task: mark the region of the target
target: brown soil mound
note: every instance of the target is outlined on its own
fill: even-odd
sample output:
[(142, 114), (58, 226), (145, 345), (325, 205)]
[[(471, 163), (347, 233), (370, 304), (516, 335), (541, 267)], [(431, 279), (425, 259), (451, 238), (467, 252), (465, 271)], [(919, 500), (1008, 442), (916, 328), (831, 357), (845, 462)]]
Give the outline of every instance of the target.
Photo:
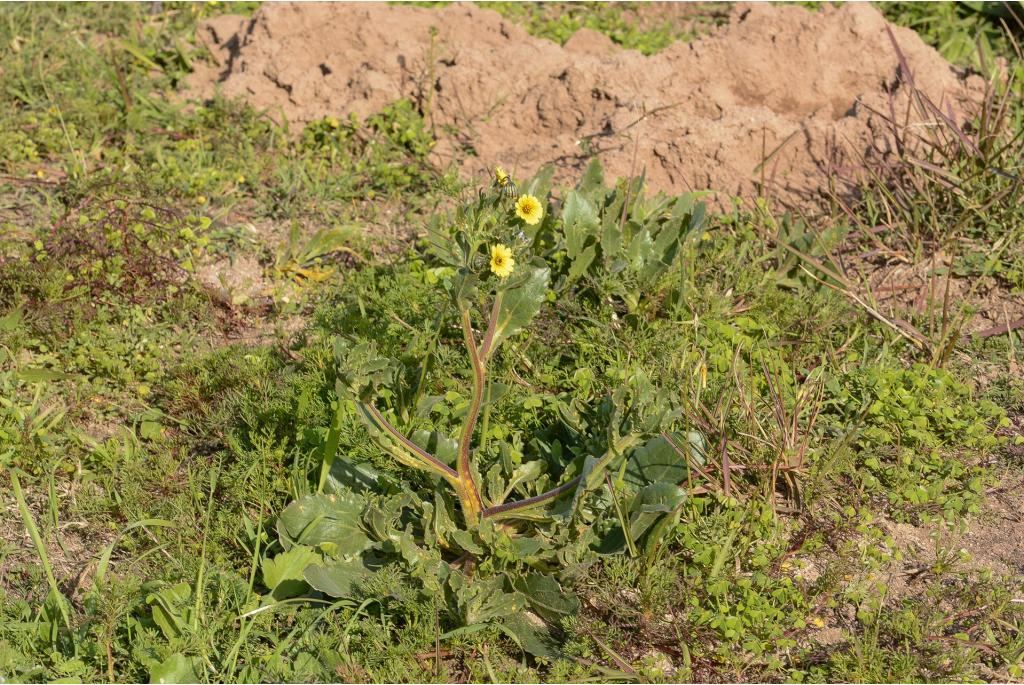
[[(898, 61), (879, 12), (865, 3), (851, 3), (814, 12), (794, 6), (763, 4), (735, 6), (728, 24), (690, 44), (677, 44), (652, 57), (615, 47), (604, 35), (582, 29), (563, 46), (531, 36), (493, 11), (459, 3), (436, 9), (378, 4), (266, 4), (250, 19), (222, 16), (200, 27), (200, 35), (220, 62), (219, 68), (192, 75), (193, 92), (208, 97), (217, 86), (226, 97), (240, 96), (277, 118), (300, 124), (329, 115), (370, 114), (395, 99), (410, 98), (426, 113), (439, 135), (438, 158), (457, 160), (465, 173), (480, 173), (498, 163), (525, 176), (552, 160), (566, 181), (596, 153), (612, 177), (646, 170), (650, 188), (674, 191), (707, 189), (750, 197), (764, 174), (770, 195), (791, 206), (811, 207), (825, 186), (825, 167), (837, 162), (836, 147), (845, 148), (856, 160), (884, 128), (876, 112), (890, 113), (890, 99), (906, 110), (907, 88), (898, 76)], [(959, 112), (968, 92), (967, 83), (911, 30), (892, 27), (920, 89), (944, 108)], [(781, 146), (761, 171), (761, 160)]]

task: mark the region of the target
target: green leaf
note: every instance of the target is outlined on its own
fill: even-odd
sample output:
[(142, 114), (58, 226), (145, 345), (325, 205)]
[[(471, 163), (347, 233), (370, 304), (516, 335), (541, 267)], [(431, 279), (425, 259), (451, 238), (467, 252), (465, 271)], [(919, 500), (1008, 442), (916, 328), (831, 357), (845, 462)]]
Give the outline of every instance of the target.
[(534, 480), (540, 476), (543, 470), (544, 465), (542, 461), (538, 460), (532, 460), (520, 465), (514, 469), (505, 491), (510, 493), (519, 485), (526, 482)]
[(470, 580), (460, 573), (452, 573), (448, 578), (448, 582), (454, 594), (465, 622), (468, 625), (484, 623), (511, 615), (521, 610), (524, 604), (523, 597), (520, 593), (506, 591), (506, 577), (502, 574), (487, 579), (479, 578)]
[(597, 192), (604, 193), (604, 178), (602, 166), (598, 157), (594, 157), (588, 166), (576, 189), (583, 197), (592, 198)]
[(554, 173), (554, 165), (549, 163), (541, 167), (533, 177), (521, 184), (522, 193), (532, 195), (540, 199), (543, 203), (544, 199), (550, 191), (552, 184)]
[(306, 568), (303, 575), (304, 580), (313, 588), (329, 596), (339, 598), (353, 596), (360, 583), (366, 580), (379, 566), (379, 559), (374, 566), (368, 566), (366, 561), (361, 558), (338, 561), (324, 565), (311, 565)]
[(660, 519), (666, 514), (675, 511), (686, 499), (687, 493), (678, 486), (665, 482), (658, 482), (643, 488), (634, 499), (631, 506), (630, 533), (633, 540), (638, 540)]
[(342, 338), (335, 338), (334, 345), (336, 368), (338, 379), (336, 386), (339, 396), (365, 400), (371, 395), (377, 387), (389, 385), (393, 376), (394, 368), (391, 360), (381, 356), (373, 343), (362, 343), (354, 345)]
[(661, 436), (656, 436), (630, 454), (625, 471), (624, 480), (631, 485), (638, 487), (653, 483), (664, 482), (675, 484), (683, 482), (688, 475), (688, 467), (684, 458), (671, 443)]
[(524, 279), (516, 286), (505, 291), (497, 318), (492, 346), (490, 350), (491, 355), (503, 341), (527, 326), (536, 315), (545, 299), (551, 270), (545, 266), (527, 266), (528, 271)]
[(437, 432), (422, 430), (417, 430), (409, 437), (413, 442), (444, 463), (454, 467), (457, 457), (458, 445), (457, 441)]
[(540, 536), (528, 537), (522, 537), (516, 536), (511, 539), (510, 544), (510, 548), (516, 560), (524, 561), (529, 563), (531, 557), (541, 550), (550, 547), (546, 540)]
[(504, 624), (517, 638), (522, 649), (530, 654), (551, 659), (561, 658), (563, 654), (549, 627), (540, 619), (529, 612), (520, 612), (505, 619)]
[(532, 608), (543, 618), (556, 624), (563, 616), (573, 615), (579, 611), (580, 605), (578, 598), (574, 595), (564, 592), (558, 582), (553, 576), (536, 573), (524, 577), (518, 578), (514, 584), (515, 589), (524, 595)]
[(201, 668), (201, 660), (197, 657), (188, 657), (180, 653), (174, 653), (164, 661), (150, 668), (150, 683), (199, 683), (199, 672)]
[(647, 262), (652, 256), (654, 242), (648, 230), (642, 229), (633, 236), (627, 249), (627, 257), (632, 268), (638, 271), (642, 269)]
[(362, 497), (350, 492), (325, 495), (311, 495), (295, 501), (281, 513), (277, 526), (278, 534), (283, 546), (287, 549), (300, 544), (317, 547), (332, 556), (339, 557), (358, 554), (368, 548), (371, 542), (359, 524), (364, 504)]
[(335, 459), (331, 464), (325, 483), (324, 492), (331, 494), (341, 494), (349, 492), (353, 492), (378, 491), (380, 474), (374, 467), (366, 463), (353, 463), (343, 459)]
[(24, 310), (20, 308), (14, 308), (0, 318), (0, 332), (12, 332), (18, 329), (23, 318)]
[(566, 251), (569, 258), (575, 260), (581, 253), (588, 239), (595, 234), (600, 226), (596, 209), (586, 198), (576, 191), (571, 191), (568, 196), (562, 213), (564, 230), (566, 239)]
[(462, 309), (462, 302), (472, 302), (476, 298), (477, 288), (479, 281), (479, 276), (475, 273), (468, 270), (469, 269), (461, 268), (452, 280), (451, 293), (450, 291), (451, 298), (457, 309)]
[(146, 596), (146, 601), (152, 608), (152, 617), (154, 621), (168, 640), (178, 637), (182, 634), (184, 628), (190, 621), (192, 614), (191, 609), (187, 606), (183, 606), (192, 596), (191, 586), (184, 581), (173, 586), (166, 586)]
[(571, 282), (579, 279), (589, 268), (596, 258), (596, 245), (591, 245), (586, 248), (573, 260), (567, 275), (567, 280)]
[(19, 370), (16, 374), (19, 379), (29, 383), (46, 382), (70, 378), (69, 375), (63, 372), (42, 367), (30, 367)]
[(158, 441), (163, 438), (164, 432), (163, 434), (164, 427), (159, 421), (142, 421), (139, 426), (139, 434), (142, 439), (154, 441)]
[(638, 513), (664, 513), (671, 512), (685, 500), (687, 495), (685, 491), (678, 486), (668, 482), (658, 482), (644, 487), (637, 495), (632, 504), (632, 511)]
[(455, 529), (451, 534), (452, 539), (465, 551), (475, 555), (481, 555), (486, 551), (474, 538), (473, 534), (469, 531), (460, 529)]
[(611, 209), (616, 211), (605, 214), (604, 221), (603, 231), (601, 239), (601, 247), (606, 263), (616, 258), (622, 246), (622, 234), (617, 216), (617, 212), (621, 212), (624, 199), (620, 197), (617, 202), (614, 202)]
[(320, 556), (313, 548), (303, 545), (293, 546), (290, 550), (278, 554), (272, 559), (264, 558), (262, 564), (263, 578), (264, 584), (270, 589), (274, 599), (279, 600), (297, 596), (306, 592), (307, 588), (304, 573), (309, 566), (319, 564)]
[(451, 544), (452, 537), (459, 530), (454, 521), (448, 501), (439, 491), (435, 491), (434, 517), (433, 522), (435, 535), (439, 541), (447, 545)]

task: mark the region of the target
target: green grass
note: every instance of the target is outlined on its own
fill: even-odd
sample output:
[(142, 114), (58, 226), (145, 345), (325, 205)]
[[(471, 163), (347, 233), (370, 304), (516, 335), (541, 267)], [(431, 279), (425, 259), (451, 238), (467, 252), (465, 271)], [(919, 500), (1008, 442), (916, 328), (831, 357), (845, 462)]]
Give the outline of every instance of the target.
[[(663, 271), (624, 266), (602, 235), (569, 247), (564, 210), (553, 210), (532, 237), (556, 276), (535, 321), (505, 346), (488, 373), (506, 392), (481, 418), (483, 472), (540, 458), (549, 470), (592, 452), (622, 410), (668, 408), (657, 428), (699, 444), (704, 468), (689, 470), (685, 498), (631, 554), (618, 523), (626, 492), (594, 494), (592, 531), (621, 553), (597, 555), (583, 572), (562, 560), (561, 588), (581, 601), (574, 615), (550, 615), (537, 645), (498, 621), (465, 623), (474, 599), (435, 590), (425, 565), (394, 554), (351, 595), (338, 601), (301, 587), (286, 601), (269, 578), (285, 559), (277, 519), (290, 503), (317, 489), (325, 443), (336, 438), (340, 465), (378, 479), (368, 501), (436, 501), (430, 478), (393, 462), (351, 410), (338, 411), (336, 339), (373, 344), (399, 371), (380, 399), (407, 428), (457, 433), (472, 385), (456, 315), (441, 287), (455, 272), (435, 245), (458, 229), (490, 241), (489, 228), (456, 212), (488, 179), (460, 179), (427, 163), (433, 140), (418, 111), (400, 101), (361, 122), (339, 115), (287, 132), (238, 102), (187, 107), (173, 93), (202, 52), (191, 43), (195, 23), (225, 6), (168, 3), (155, 15), (145, 5), (5, 7), (0, 10), (0, 44), (10, 47), (0, 86), (0, 512), (0, 678), (18, 681), (449, 681), (685, 680), (890, 681), (1019, 679), (1023, 662), (1021, 578), (980, 571), (941, 541), (933, 557), (908, 548), (884, 526), (910, 523), (951, 535), (971, 525), (993, 487), (1019, 473), (1024, 388), (1008, 368), (1024, 347), (1020, 334), (955, 341), (955, 353), (935, 356), (875, 318), (839, 289), (823, 286), (783, 242), (819, 259), (858, 240), (855, 221), (814, 228), (760, 211), (715, 216), (680, 242)], [(631, 6), (498, 5), (493, 7), (534, 33), (562, 42), (583, 25), (648, 54), (693, 36), (678, 24), (638, 21)], [(1013, 214), (978, 213), (1007, 189), (980, 176), (957, 195), (932, 182), (926, 211), (896, 214), (885, 240), (904, 245), (927, 228), (981, 216), (967, 237), (984, 253), (1000, 239), (994, 226)], [(927, 22), (926, 37), (950, 52), (949, 31), (983, 31), (994, 52), (1010, 49), (1004, 35), (960, 7), (887, 8), (903, 22)], [(251, 258), (259, 287), (222, 296), (198, 275), (227, 256)], [(386, 248), (363, 226), (394, 211), (406, 232), (429, 237)], [(926, 568), (909, 593), (883, 595), (880, 588), (906, 565)], [(894, 192), (873, 186), (855, 215), (866, 224)], [(593, 261), (573, 266), (586, 246), (601, 250)], [(1018, 282), (1010, 259), (1001, 273), (1006, 286)], [(430, 411), (400, 414), (420, 397)], [(561, 539), (565, 555), (590, 553)], [(417, 526), (411, 504), (401, 526)], [(694, 26), (719, 20), (708, 12)]]

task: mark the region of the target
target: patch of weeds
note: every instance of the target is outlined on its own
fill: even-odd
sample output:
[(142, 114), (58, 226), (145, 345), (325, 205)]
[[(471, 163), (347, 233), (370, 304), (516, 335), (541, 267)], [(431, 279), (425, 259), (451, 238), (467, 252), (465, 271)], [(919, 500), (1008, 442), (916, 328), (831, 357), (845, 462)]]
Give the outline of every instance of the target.
[(109, 384), (117, 390), (130, 389), (144, 399), (159, 381), (174, 347), (187, 341), (203, 328), (216, 325), (216, 312), (209, 312), (209, 299), (196, 285), (189, 272), (206, 250), (208, 219), (201, 215), (184, 215), (148, 202), (117, 198), (98, 198), (85, 202), (59, 219), (52, 228), (37, 231), (35, 240), (16, 246), (0, 263), (0, 303), (19, 324), (0, 328), (0, 341), (31, 359), (32, 366), (49, 368), (55, 380), (92, 382), (94, 392)]
[(0, 346), (0, 467), (14, 466), (34, 470), (50, 462), (60, 446), (66, 445), (62, 431), (67, 409), (50, 390), (46, 378), (53, 372), (38, 368), (19, 368), (6, 359), (6, 350)]
[[(665, 396), (640, 372), (634, 373), (597, 408), (575, 411), (547, 433), (534, 433), (528, 447), (505, 432), (487, 431), (492, 406), (508, 389), (489, 374), (500, 369), (496, 350), (530, 325), (548, 296), (551, 270), (540, 255), (521, 245), (514, 255), (502, 242), (542, 221), (547, 193), (544, 176), (527, 183), (515, 209), (501, 191), (482, 194), (459, 214), (446, 244), (435, 238), (432, 252), (446, 269), (440, 284), (455, 310), (446, 315), (461, 331), (469, 361), (469, 395), (433, 396), (401, 390), (401, 381), (424, 373), (379, 355), (376, 341), (339, 338), (334, 343), (335, 391), (331, 427), (318, 451), (321, 467), (315, 490), (292, 503), (280, 515), (277, 531), (281, 552), (262, 561), (263, 582), (277, 600), (316, 590), (334, 597), (363, 597), (360, 587), (373, 569), (394, 564), (409, 570), (427, 594), (445, 598), (444, 621), (454, 629), (501, 625), (529, 652), (550, 657), (552, 637), (542, 628), (521, 621), (508, 623), (508, 617), (527, 606), (550, 623), (575, 612), (579, 601), (560, 584), (594, 562), (596, 547), (606, 553), (628, 548), (633, 556), (659, 542), (648, 534), (664, 514), (673, 514), (681, 500), (679, 468), (665, 464), (674, 448), (659, 432), (670, 429), (673, 412)], [(402, 486), (393, 475), (347, 459), (338, 449), (353, 415), (363, 419), (376, 444), (398, 464), (425, 472), (449, 487)], [(478, 418), (487, 448), (473, 449)], [(442, 401), (454, 405), (435, 422), (429, 419)], [(528, 213), (523, 209), (524, 197), (537, 206)], [(584, 524), (581, 528), (564, 525), (572, 518)], [(399, 430), (413, 421), (425, 428)], [(486, 321), (477, 335), (474, 319)], [(456, 375), (466, 378), (464, 363)]]
[[(897, 682), (918, 679), (925, 675), (941, 681), (992, 680), (1020, 677), (1023, 645), (1020, 635), (1022, 609), (1013, 600), (1013, 582), (995, 578), (986, 570), (979, 579), (959, 569), (936, 569), (937, 577), (919, 596), (859, 611), (849, 646), (833, 651), (824, 664), (809, 668), (808, 678), (820, 682), (850, 681)], [(875, 597), (885, 597), (884, 586), (875, 587)]]
[[(108, 13), (86, 6), (49, 7), (38, 13), (11, 8), (0, 31), (0, 41), (16, 46), (13, 59), (3, 76), (5, 113), (0, 128), (0, 170), (19, 178), (59, 179), (67, 205), (73, 205), (99, 184), (123, 185), (143, 181), (154, 195), (186, 199), (189, 205), (219, 219), (229, 209), (240, 205), (248, 215), (332, 220), (351, 214), (358, 203), (363, 215), (376, 206), (369, 201), (380, 195), (395, 199), (403, 190), (415, 189), (407, 198), (425, 196), (438, 174), (426, 160), (433, 143), (421, 117), (408, 102), (398, 102), (361, 122), (328, 117), (297, 137), (247, 105), (218, 98), (195, 106), (184, 106), (173, 91), (196, 60), (205, 58), (194, 44), (194, 31), (201, 19), (224, 9), (199, 5), (165, 6), (158, 12), (147, 12), (148, 6), (122, 5)], [(87, 39), (64, 41), (62, 32), (72, 26)], [(42, 63), (48, 66), (42, 73), (34, 65)]]
[(642, 3), (606, 3), (596, 2), (562, 3), (532, 3), (492, 2), (485, 7), (497, 11), (505, 17), (524, 26), (530, 34), (564, 44), (579, 28), (588, 28), (605, 34), (615, 43), (623, 48), (636, 50), (646, 55), (654, 54), (679, 41), (690, 42), (714, 26), (724, 21), (726, 16), (721, 3), (703, 3), (691, 9), (686, 21), (676, 18), (660, 17), (655, 13), (644, 13)]
[(670, 679), (706, 679), (710, 675), (744, 680), (748, 673), (783, 673), (789, 661), (781, 655), (797, 650), (798, 638), (807, 629), (812, 597), (791, 575), (778, 571), (787, 547), (777, 515), (763, 501), (739, 505), (735, 500), (695, 498), (686, 505), (683, 520), (668, 533), (672, 551), (653, 565), (627, 559), (606, 561), (599, 575), (584, 584), (591, 621), (585, 631), (593, 631), (616, 646), (620, 653), (640, 662), (659, 652), (674, 669), (656, 675)]
[(361, 122), (354, 114), (342, 120), (331, 116), (310, 124), (303, 130), (300, 146), (345, 172), (359, 177), (355, 185), (370, 188), (372, 193), (395, 188), (424, 189), (434, 177), (424, 163), (434, 144), (434, 139), (428, 130), (422, 117), (407, 100), (399, 100)]
[[(942, 3), (886, 2), (877, 4), (888, 20), (896, 24), (914, 29), (924, 41), (937, 49), (943, 57), (956, 64), (982, 69), (991, 66), (995, 57), (1016, 58), (1012, 32), (1016, 31), (1019, 35), (1024, 27), (1024, 16), (1018, 7), (1000, 2), (968, 2)], [(1004, 31), (1004, 24), (1010, 28), (1010, 32)]]
[(968, 388), (944, 371), (918, 363), (908, 369), (868, 365), (828, 380), (821, 418), (827, 431), (839, 434), (850, 431), (857, 456), (855, 469), (847, 462), (822, 465), (832, 476), (855, 484), (858, 491), (886, 499), (892, 515), (898, 519), (936, 516), (952, 521), (978, 511), (987, 478), (983, 457), (1003, 442), (994, 431), (1007, 420), (1003, 411), (989, 400), (974, 400)]

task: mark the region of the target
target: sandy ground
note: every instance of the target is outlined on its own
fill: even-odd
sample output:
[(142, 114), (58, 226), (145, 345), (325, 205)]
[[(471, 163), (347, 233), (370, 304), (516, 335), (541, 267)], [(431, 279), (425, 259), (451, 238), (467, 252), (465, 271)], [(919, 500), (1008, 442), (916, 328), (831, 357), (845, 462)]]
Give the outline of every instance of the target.
[(649, 189), (670, 191), (715, 190), (719, 205), (730, 195), (756, 197), (761, 189), (784, 206), (810, 210), (820, 202), (829, 169), (848, 166), (870, 148), (885, 147), (886, 117), (907, 111), (907, 87), (886, 28), (890, 27), (922, 92), (960, 118), (979, 82), (964, 77), (910, 30), (889, 25), (878, 11), (865, 3), (851, 3), (814, 12), (799, 7), (770, 4), (736, 5), (728, 23), (692, 43), (678, 43), (651, 57), (617, 47), (604, 35), (584, 28), (563, 46), (532, 36), (494, 12), (463, 2), (436, 9), (370, 3), (265, 4), (251, 19), (223, 15), (201, 26), (199, 34), (219, 63), (191, 75), (190, 95), (242, 97), (279, 120), (302, 124), (325, 116), (366, 115), (399, 98), (410, 98), (426, 113), (439, 137), (438, 162), (456, 161), (467, 174), (484, 173), (497, 163), (525, 176), (553, 160), (562, 180), (572, 180), (593, 154), (600, 157), (611, 177), (646, 171)]

